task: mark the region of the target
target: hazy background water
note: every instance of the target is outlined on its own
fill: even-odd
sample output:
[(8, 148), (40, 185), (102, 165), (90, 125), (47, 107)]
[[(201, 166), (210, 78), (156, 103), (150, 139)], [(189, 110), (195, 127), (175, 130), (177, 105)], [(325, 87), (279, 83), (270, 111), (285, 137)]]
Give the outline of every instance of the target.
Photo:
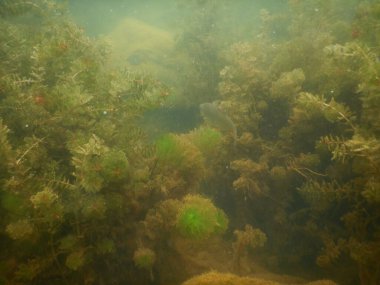
[[(89, 35), (108, 34), (118, 22), (126, 17), (132, 17), (164, 29), (175, 30), (177, 26), (176, 25), (183, 17), (184, 11), (180, 11), (181, 7), (188, 2), (196, 2), (201, 3), (206, 1), (163, 0), (162, 1), (152, 0), (112, 0), (108, 1), (98, 0), (70, 0), (69, 5), (71, 12), (78, 24), (84, 27)], [(218, 1), (223, 8), (224, 12), (220, 15), (220, 21), (230, 17), (230, 24), (238, 25), (250, 23), (258, 23), (260, 10), (264, 8), (277, 11), (286, 8), (286, 0), (242, 0), (238, 1)], [(193, 12), (188, 10), (187, 13)]]
[[(132, 70), (138, 70), (150, 73), (173, 89), (172, 93), (177, 97), (188, 98), (185, 103), (178, 98), (170, 108), (165, 107), (147, 113), (145, 117), (145, 124), (152, 134), (167, 132), (185, 132), (194, 128), (199, 125), (201, 121), (198, 108), (199, 103), (217, 99), (216, 89), (218, 77), (219, 67), (212, 70), (199, 70), (210, 64), (206, 62), (202, 63), (203, 58), (194, 58), (201, 53), (191, 55), (184, 62), (177, 58), (177, 51), (182, 49), (181, 44), (181, 36), (186, 35), (186, 30), (197, 30), (188, 25), (196, 25), (199, 20), (209, 17), (212, 29), (206, 32), (207, 36), (216, 37), (220, 49), (211, 50), (216, 58), (222, 49), (226, 48), (232, 43), (242, 40), (249, 40), (259, 32), (260, 26), (260, 10), (265, 9), (276, 12), (286, 9), (287, 0), (251, 0), (229, 1), (145, 0), (69, 0), (69, 6), (70, 12), (78, 25), (84, 28), (87, 34), (94, 37), (100, 36), (107, 38), (113, 47), (110, 61), (122, 67), (126, 65)], [(156, 41), (168, 36), (171, 43), (160, 52), (155, 46), (162, 45)], [(199, 83), (196, 77), (200, 77), (210, 87), (199, 90), (193, 86)], [(196, 66), (188, 66), (188, 62), (202, 62)], [(199, 94), (186, 94), (190, 89)], [(202, 29), (207, 25), (203, 23), (199, 25)], [(157, 37), (157, 40), (150, 40), (149, 37)], [(167, 50), (175, 50), (174, 55)], [(123, 34), (122, 30), (131, 30)], [(189, 74), (195, 78), (190, 78), (185, 73)], [(178, 74), (185, 74), (181, 79)], [(183, 82), (185, 77), (188, 77), (187, 82)], [(190, 34), (194, 38), (199, 35)], [(136, 28), (142, 31), (132, 31)], [(213, 64), (219, 64), (214, 59)], [(183, 43), (188, 40), (182, 38)], [(194, 67), (195, 71), (189, 71)], [(127, 21), (136, 21), (131, 23)]]

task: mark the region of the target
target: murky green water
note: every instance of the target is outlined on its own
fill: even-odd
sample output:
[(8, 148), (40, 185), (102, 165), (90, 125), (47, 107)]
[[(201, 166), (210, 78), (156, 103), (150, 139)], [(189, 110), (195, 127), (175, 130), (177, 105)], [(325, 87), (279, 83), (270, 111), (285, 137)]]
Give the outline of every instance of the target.
[(0, 284), (61, 284), (210, 285), (251, 284), (375, 285), (380, 283), (380, 61), (380, 2), (352, 0), (227, 1), (223, 0), (103, 1), (2, 0), (0, 9)]

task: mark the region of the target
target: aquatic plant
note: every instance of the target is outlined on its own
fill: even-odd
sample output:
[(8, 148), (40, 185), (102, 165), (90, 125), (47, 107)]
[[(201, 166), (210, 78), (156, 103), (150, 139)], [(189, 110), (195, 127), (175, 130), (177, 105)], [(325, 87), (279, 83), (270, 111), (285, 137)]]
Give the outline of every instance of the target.
[(189, 189), (193, 189), (199, 185), (201, 179), (205, 177), (205, 163), (203, 155), (199, 149), (193, 144), (190, 137), (185, 134), (183, 135), (168, 134), (160, 138), (156, 143), (157, 170), (167, 175), (165, 176), (160, 175), (156, 178), (161, 180), (159, 181), (160, 186), (163, 192), (170, 195), (179, 196), (177, 195), (183, 196)]
[(104, 177), (105, 181), (112, 182), (119, 182), (128, 177), (129, 175), (130, 168), (128, 160), (124, 152), (120, 150), (112, 150), (105, 153), (101, 160), (101, 165), (102, 169), (101, 174)]
[(175, 167), (179, 167), (183, 164), (185, 149), (181, 144), (176, 136), (172, 134), (162, 136), (156, 143), (156, 152), (158, 160), (161, 163), (171, 165)]
[(233, 182), (233, 188), (237, 191), (241, 193), (245, 197), (251, 197), (258, 196), (266, 194), (267, 186), (261, 182), (263, 177), (267, 174), (267, 166), (263, 163), (260, 164), (248, 159), (242, 159), (240, 160), (235, 160), (231, 162), (231, 169), (239, 172), (240, 176), (235, 180)]
[(58, 199), (58, 195), (53, 192), (52, 189), (48, 188), (46, 188), (42, 190), (31, 196), (30, 201), (32, 202), (33, 206), (35, 209), (42, 208), (48, 208), (52, 206), (56, 201)]
[[(204, 273), (194, 276), (181, 284), (184, 285), (278, 285), (285, 284), (278, 282), (260, 278), (252, 277), (246, 277), (237, 275), (230, 273), (223, 273), (215, 271), (209, 271), (211, 272)], [(320, 280), (311, 282), (305, 283), (303, 285), (336, 285), (338, 284), (330, 280)]]
[(81, 215), (82, 213), (84, 219), (94, 220), (99, 219), (104, 219), (107, 208), (106, 201), (105, 203), (105, 198), (101, 195), (95, 195), (93, 196), (88, 196), (83, 200), (81, 210)]
[(152, 268), (156, 260), (156, 256), (153, 250), (144, 247), (140, 247), (134, 252), (133, 259), (134, 263), (138, 268), (148, 270), (150, 275), (151, 280), (154, 280), (153, 275)]
[(217, 210), (216, 217), (216, 224), (214, 232), (216, 234), (223, 234), (228, 229), (229, 221), (228, 217), (223, 210), (218, 208)]
[(124, 152), (120, 150), (113, 149), (109, 149), (99, 137), (93, 135), (85, 145), (77, 147), (72, 151), (74, 154), (72, 161), (76, 169), (75, 175), (85, 191), (94, 193), (99, 191), (106, 183), (112, 183), (121, 182), (129, 176), (130, 169), (128, 161)]
[(35, 231), (32, 224), (27, 220), (26, 219), (24, 220), (20, 220), (11, 224), (7, 225), (6, 230), (7, 234), (13, 239), (18, 240), (27, 239), (31, 237)]
[(11, 0), (5, 0), (0, 3), (0, 15), (3, 17), (11, 17), (23, 15), (31, 12), (38, 14), (38, 13), (42, 14), (45, 12), (48, 5), (51, 7), (53, 6), (58, 9), (62, 8), (61, 7), (58, 3), (41, 1), (36, 1), (36, 0), (31, 2), (23, 0), (9, 1)]
[(319, 183), (316, 181), (311, 180), (304, 183), (299, 189), (299, 191), (302, 197), (310, 206), (313, 210), (322, 212), (327, 210), (331, 204), (340, 198), (339, 195), (340, 195), (339, 191), (333, 183), (327, 183), (325, 182)]
[[(380, 230), (373, 222), (380, 216), (376, 206), (378, 202), (377, 180), (379, 166), (378, 123), (378, 84), (379, 70), (375, 59), (378, 54), (378, 33), (372, 31), (368, 33), (368, 27), (377, 21), (374, 16), (377, 6), (373, 3), (345, 6), (345, 12), (338, 2), (290, 1), (290, 13), (275, 14), (267, 10), (261, 12), (262, 28), (256, 39), (233, 44), (222, 55), (226, 63), (220, 74), (219, 93), (221, 102), (244, 135), (239, 140), (238, 159), (231, 159), (231, 168), (239, 175), (234, 177), (232, 185), (237, 192), (256, 199), (246, 202), (235, 198), (236, 216), (246, 223), (245, 217), (263, 215), (268, 218), (261, 221), (272, 245), (282, 249), (286, 240), (299, 239), (300, 229), (305, 242), (294, 244), (299, 257), (304, 254), (317, 259), (319, 255), (317, 248), (308, 253), (310, 235), (327, 246), (318, 261), (329, 260), (335, 262), (324, 262), (331, 269), (341, 266), (351, 267), (351, 262), (344, 259), (344, 254), (351, 256), (360, 263), (359, 272), (352, 271), (352, 278), (357, 278), (361, 284), (376, 283), (377, 273), (370, 264), (374, 255), (363, 250), (359, 259), (356, 248), (372, 248), (379, 243), (372, 234)], [(357, 19), (352, 26), (347, 16), (349, 14)], [(326, 228), (333, 243), (326, 243)], [(290, 255), (282, 258), (285, 263), (291, 259)], [(269, 202), (272, 206), (271, 214), (267, 213)], [(325, 257), (331, 249), (331, 260)], [(286, 230), (287, 234), (280, 234), (281, 229)], [(368, 228), (360, 227), (367, 222)], [(358, 208), (367, 209), (362, 213)]]
[(236, 145), (237, 137), (237, 131), (236, 126), (229, 116), (220, 110), (215, 103), (201, 103), (200, 106), (200, 112), (202, 116), (206, 123), (210, 125), (211, 127), (216, 128), (223, 133), (232, 137), (234, 145)]
[(240, 263), (240, 259), (243, 253), (249, 248), (254, 249), (259, 247), (263, 247), (267, 240), (267, 236), (260, 229), (256, 229), (249, 225), (245, 225), (245, 230), (235, 230), (234, 235), (236, 236), (236, 240), (233, 244), (234, 254), (233, 262), (235, 267), (239, 267)]
[(74, 165), (77, 169), (75, 173), (78, 181), (85, 191), (94, 193), (99, 191), (103, 186), (104, 179), (101, 175), (102, 168), (101, 164), (102, 160), (102, 156), (109, 150), (104, 144), (102, 140), (96, 136), (94, 136), (88, 140), (90, 141), (82, 146), (78, 147), (74, 150), (75, 154), (72, 159)]
[(298, 68), (293, 70), (289, 72), (283, 72), (278, 79), (271, 84), (270, 93), (270, 98), (273, 100), (283, 100), (285, 99), (292, 103), (296, 96), (302, 89), (302, 84), (305, 80), (305, 76), (303, 70)]
[(74, 271), (76, 271), (80, 269), (85, 263), (85, 254), (84, 250), (81, 250), (70, 253), (66, 258), (65, 263), (65, 264), (68, 268)]
[[(0, 284), (50, 284), (52, 279), (58, 284), (122, 283), (139, 278), (138, 265), (151, 271), (153, 256), (164, 262), (154, 263), (161, 277), (173, 273), (164, 264), (180, 266), (184, 264), (179, 247), (180, 242), (202, 246), (209, 237), (222, 234), (228, 226), (228, 219), (223, 210), (216, 207), (211, 199), (193, 193), (210, 193), (218, 205), (227, 205), (230, 219), (237, 225), (253, 224), (266, 232), (250, 227), (235, 232), (234, 255), (236, 265), (248, 248), (269, 244), (260, 258), (278, 269), (286, 266), (299, 268), (306, 261), (316, 260), (316, 266), (328, 268), (325, 272), (344, 284), (350, 282), (366, 285), (379, 283), (380, 156), (379, 83), (379, 4), (372, 1), (360, 3), (343, 1), (289, 1), (289, 10), (277, 14), (267, 10), (261, 12), (262, 26), (254, 38), (236, 34), (228, 39), (228, 26), (217, 35), (212, 32), (218, 28), (216, 17), (222, 9), (219, 1), (188, 1), (183, 7), (201, 7), (184, 20), (187, 26), (179, 37), (177, 51), (183, 55), (181, 89), (189, 105), (219, 99), (218, 107), (229, 115), (239, 131), (237, 148), (232, 152), (218, 131), (204, 126), (186, 134), (167, 134), (151, 145), (135, 120), (147, 110), (162, 105), (170, 90), (151, 76), (127, 70), (112, 70), (106, 64), (110, 49), (105, 42), (91, 39), (69, 19), (66, 9), (49, 0), (1, 1), (0, 11), (0, 210), (3, 233), (0, 237)], [(119, 255), (119, 251), (133, 253), (136, 239), (145, 242), (156, 252), (146, 254), (147, 260), (137, 264), (131, 254)], [(316, 270), (308, 262), (303, 270)], [(237, 41), (223, 51), (222, 46)]]
[(201, 127), (194, 130), (188, 134), (190, 140), (200, 151), (205, 158), (208, 161), (214, 158), (221, 152), (222, 135), (219, 131), (212, 128), (206, 127)]
[[(148, 109), (161, 103), (168, 88), (146, 75), (105, 68), (108, 46), (99, 40), (92, 40), (69, 18), (65, 8), (50, 1), (28, 1), (8, 1), (0, 3), (0, 14), (4, 15), (0, 22), (1, 43), (0, 90), (1, 103), (0, 114), (0, 170), (1, 223), (4, 233), (1, 237), (1, 252), (0, 273), (8, 283), (28, 284), (32, 283), (47, 284), (47, 279), (61, 280), (57, 284), (85, 282), (107, 274), (105, 255), (110, 256), (119, 245), (118, 233), (123, 232), (120, 237), (133, 226), (133, 218), (129, 207), (136, 201), (131, 183), (136, 162), (146, 168), (144, 152), (148, 147), (143, 134), (136, 124), (135, 119)], [(88, 274), (84, 272), (95, 263), (99, 264), (102, 270)], [(27, 246), (19, 252), (20, 242)], [(12, 16), (17, 14), (19, 20), (15, 22)], [(114, 267), (122, 266), (115, 262)]]
[(176, 42), (175, 50), (184, 58), (179, 79), (179, 91), (182, 96), (182, 99), (185, 103), (198, 105), (206, 101), (213, 101), (216, 96), (216, 92), (218, 81), (218, 76), (219, 70), (222, 66), (218, 54), (221, 50), (225, 39), (222, 31), (217, 28), (220, 21), (218, 15), (222, 10), (222, 3), (213, 1), (182, 1), (181, 5), (178, 5), (178, 14), (183, 15), (178, 23), (181, 27), (181, 31)]
[(3, 124), (3, 120), (0, 120), (0, 146), (1, 144), (0, 151), (0, 173), (2, 173), (1, 177), (6, 176), (7, 167), (9, 162), (12, 151), (10, 143), (8, 141), (8, 136), (9, 130), (7, 126)]
[(138, 248), (134, 253), (133, 259), (136, 266), (143, 269), (150, 269), (153, 265), (155, 261), (155, 254), (151, 249), (142, 247), (143, 248)]
[(217, 209), (209, 199), (195, 195), (189, 195), (183, 198), (183, 203), (178, 212), (176, 222), (176, 228), (184, 237), (192, 239), (204, 239), (209, 237), (215, 233), (223, 233), (226, 229), (228, 224), (228, 220), (224, 213), (219, 209)]

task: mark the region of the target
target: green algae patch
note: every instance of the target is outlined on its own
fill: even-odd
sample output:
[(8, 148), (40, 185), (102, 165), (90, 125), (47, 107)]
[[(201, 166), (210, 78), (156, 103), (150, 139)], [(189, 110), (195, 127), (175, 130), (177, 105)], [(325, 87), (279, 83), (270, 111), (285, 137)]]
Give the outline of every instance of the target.
[(227, 228), (228, 221), (224, 213), (221, 213), (221, 210), (215, 207), (211, 200), (197, 195), (189, 195), (184, 198), (183, 206), (180, 209), (177, 215), (176, 227), (178, 230), (184, 237), (192, 239), (203, 239), (207, 238), (213, 234), (222, 232), (222, 230)]

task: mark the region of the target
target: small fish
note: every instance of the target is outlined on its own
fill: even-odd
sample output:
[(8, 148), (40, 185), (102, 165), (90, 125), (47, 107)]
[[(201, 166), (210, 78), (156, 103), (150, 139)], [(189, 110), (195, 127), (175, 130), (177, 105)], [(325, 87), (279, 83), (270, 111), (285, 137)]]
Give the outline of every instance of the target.
[(227, 133), (232, 135), (234, 140), (234, 144), (236, 143), (237, 137), (237, 130), (235, 125), (229, 116), (224, 113), (221, 111), (219, 109), (214, 103), (203, 103), (201, 104), (200, 105), (200, 110), (201, 114), (205, 121), (207, 121), (211, 126), (216, 128), (223, 132), (223, 133)]

